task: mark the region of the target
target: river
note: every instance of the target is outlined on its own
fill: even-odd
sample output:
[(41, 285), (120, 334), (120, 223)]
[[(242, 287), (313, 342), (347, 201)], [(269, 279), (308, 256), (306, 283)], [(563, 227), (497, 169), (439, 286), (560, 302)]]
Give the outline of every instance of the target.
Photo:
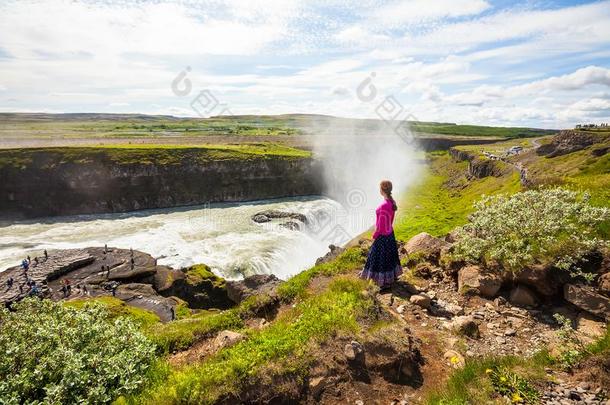
[[(219, 275), (229, 279), (237, 279), (251, 274), (272, 273), (284, 279), (314, 265), (316, 259), (328, 252), (328, 244), (341, 244), (362, 232), (374, 223), (374, 212), (345, 208), (336, 201), (321, 197), (306, 197), (230, 204), (226, 203), (180, 208), (159, 209), (117, 214), (83, 215), (15, 222), (0, 226), (0, 271), (17, 264), (26, 256), (41, 256), (44, 249), (59, 249), (106, 245), (110, 247), (129, 248), (144, 251), (159, 259), (157, 263), (179, 268), (198, 263), (206, 263)], [(287, 220), (278, 220), (260, 224), (250, 219), (256, 213), (270, 209), (303, 214), (307, 219), (307, 224), (301, 224), (300, 230), (292, 230), (279, 225)]]

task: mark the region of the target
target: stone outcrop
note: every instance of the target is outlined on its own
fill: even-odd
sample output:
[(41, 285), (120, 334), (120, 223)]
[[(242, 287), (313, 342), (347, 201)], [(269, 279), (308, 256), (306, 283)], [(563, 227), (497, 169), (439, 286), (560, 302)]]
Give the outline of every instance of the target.
[(323, 191), (320, 163), (313, 158), (276, 155), (251, 155), (194, 148), (159, 149), (149, 148), (141, 149), (84, 148), (33, 148), (0, 151), (0, 217), (10, 219), (16, 218), (131, 211), (146, 209), (193, 205), (217, 202), (243, 201), (292, 196), (319, 194)]
[(468, 174), (470, 177), (481, 178), (492, 176), (499, 176), (503, 174), (505, 170), (502, 165), (498, 160), (494, 160), (481, 158), (475, 153), (465, 151), (455, 148), (451, 148), (449, 151), (451, 156), (458, 161), (469, 161)]
[(566, 284), (564, 287), (564, 297), (568, 302), (585, 311), (607, 321), (610, 321), (610, 298), (597, 293), (592, 287), (572, 284)]
[(290, 219), (299, 221), (303, 223), (307, 223), (307, 219), (305, 215), (298, 213), (288, 212), (276, 210), (266, 210), (255, 214), (251, 217), (254, 222), (261, 223), (268, 222), (274, 219)]
[[(226, 308), (232, 305), (227, 295), (224, 280), (216, 276), (205, 266), (201, 265), (181, 270), (158, 265), (155, 259), (146, 253), (124, 249), (92, 247), (80, 249), (54, 250), (48, 252), (48, 258), (40, 257), (31, 261), (30, 268), (26, 271), (20, 266), (12, 267), (0, 273), (0, 303), (9, 304), (30, 295), (42, 295), (55, 300), (104, 296), (112, 295), (130, 305), (151, 311), (157, 314), (162, 321), (170, 321), (175, 314), (175, 308), (182, 299), (192, 308)], [(14, 281), (9, 289), (7, 282), (10, 278)]]
[(469, 265), (459, 270), (458, 275), (458, 291), (464, 294), (471, 293), (483, 296), (488, 298), (492, 298), (496, 296), (502, 285), (502, 279), (496, 273), (486, 270), (479, 266), (475, 265)]
[(328, 246), (329, 250), (324, 256), (320, 257), (316, 260), (316, 265), (332, 261), (342, 253), (345, 251), (345, 248), (339, 247), (332, 244)]
[(565, 155), (571, 153), (584, 149), (596, 143), (604, 141), (604, 137), (598, 134), (579, 131), (564, 130), (552, 138), (551, 142), (540, 146), (535, 152), (539, 155), (546, 156), (551, 158), (557, 156)]
[(237, 281), (229, 281), (226, 283), (228, 296), (234, 303), (240, 303), (250, 296), (262, 294), (273, 296), (275, 295), (275, 291), (281, 282), (275, 275), (269, 274), (259, 274), (244, 278), (243, 280)]

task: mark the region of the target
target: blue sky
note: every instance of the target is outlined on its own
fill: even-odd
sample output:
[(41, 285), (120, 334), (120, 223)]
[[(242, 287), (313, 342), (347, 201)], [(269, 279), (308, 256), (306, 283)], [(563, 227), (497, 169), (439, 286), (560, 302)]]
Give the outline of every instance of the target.
[[(236, 114), (318, 113), (352, 117), (375, 117), (375, 103), (362, 101), (357, 95), (357, 86), (374, 72), (373, 82), (380, 98), (393, 96), (409, 117), (420, 120), (515, 126), (520, 125), (554, 128), (571, 126), (579, 122), (610, 122), (610, 1), (572, 1), (410, 0), (402, 1), (290, 0), (106, 1), (0, 1), (0, 111), (100, 112), (196, 115), (190, 104), (203, 89)], [(172, 89), (172, 82), (188, 65), (192, 92), (180, 97)]]

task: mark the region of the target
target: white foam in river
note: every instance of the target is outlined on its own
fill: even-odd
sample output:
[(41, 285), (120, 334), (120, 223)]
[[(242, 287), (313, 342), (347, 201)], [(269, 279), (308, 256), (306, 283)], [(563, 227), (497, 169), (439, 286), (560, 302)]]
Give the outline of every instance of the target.
[[(178, 268), (197, 263), (206, 263), (218, 274), (231, 279), (257, 273), (272, 273), (281, 278), (286, 278), (312, 266), (316, 259), (328, 252), (328, 244), (345, 242), (346, 238), (355, 236), (373, 224), (374, 216), (367, 213), (366, 218), (360, 213), (357, 218), (335, 201), (320, 197), (286, 199), (234, 204), (217, 204), (202, 206), (141, 211), (122, 214), (82, 215), (12, 223), (0, 227), (0, 271), (17, 264), (26, 256), (41, 256), (43, 249), (57, 249), (105, 245), (140, 250), (159, 258), (158, 263)], [(275, 220), (271, 223), (257, 224), (250, 219), (254, 213), (271, 209), (305, 214), (310, 223), (299, 231), (289, 230), (278, 225), (285, 220)]]

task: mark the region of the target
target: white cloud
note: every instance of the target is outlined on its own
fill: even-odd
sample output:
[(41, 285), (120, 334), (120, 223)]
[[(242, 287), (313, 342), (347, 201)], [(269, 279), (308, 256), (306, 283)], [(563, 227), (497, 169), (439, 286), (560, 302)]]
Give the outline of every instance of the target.
[(437, 0), (433, 1), (425, 0), (412, 0), (410, 1), (396, 1), (386, 6), (382, 6), (372, 14), (372, 18), (377, 19), (382, 25), (396, 26), (414, 24), (419, 24), (431, 20), (449, 17), (458, 17), (479, 14), (489, 8), (490, 4), (484, 0)]
[[(477, 19), (454, 23), (440, 24), (432, 29), (406, 35), (403, 45), (411, 48), (413, 52), (428, 53), (438, 53), (464, 51), (481, 45), (501, 41), (537, 38), (527, 47), (531, 52), (533, 47), (538, 48), (543, 47), (552, 51), (582, 50), (584, 46), (599, 45), (607, 45), (610, 34), (610, 0), (552, 10), (510, 10), (496, 13)], [(496, 55), (497, 50), (487, 50), (485, 56), (490, 57)], [(519, 51), (519, 45), (510, 46)]]
[(578, 90), (590, 85), (595, 85), (610, 86), (610, 69), (594, 66), (587, 66), (569, 74), (553, 77), (514, 87), (509, 90), (513, 94), (532, 94), (549, 91), (565, 91)]
[[(36, 0), (7, 0), (0, 3), (0, 91), (6, 102), (27, 110), (88, 111), (126, 111), (164, 114), (194, 115), (188, 104), (199, 89), (209, 89), (235, 113), (313, 112), (351, 116), (374, 116), (374, 106), (353, 98), (357, 85), (375, 71), (374, 83), (380, 96), (393, 95), (419, 119), (478, 123), (551, 126), (570, 125), (587, 117), (608, 117), (607, 100), (610, 72), (606, 65), (610, 52), (610, 0), (565, 7), (544, 8), (540, 3), (510, 4), (501, 10), (485, 0), (440, 0), (436, 1), (360, 0), (305, 1), (289, 0), (191, 0), (155, 2)], [(179, 98), (172, 93), (170, 83), (185, 66), (193, 67), (188, 76), (194, 91), (187, 97)]]

